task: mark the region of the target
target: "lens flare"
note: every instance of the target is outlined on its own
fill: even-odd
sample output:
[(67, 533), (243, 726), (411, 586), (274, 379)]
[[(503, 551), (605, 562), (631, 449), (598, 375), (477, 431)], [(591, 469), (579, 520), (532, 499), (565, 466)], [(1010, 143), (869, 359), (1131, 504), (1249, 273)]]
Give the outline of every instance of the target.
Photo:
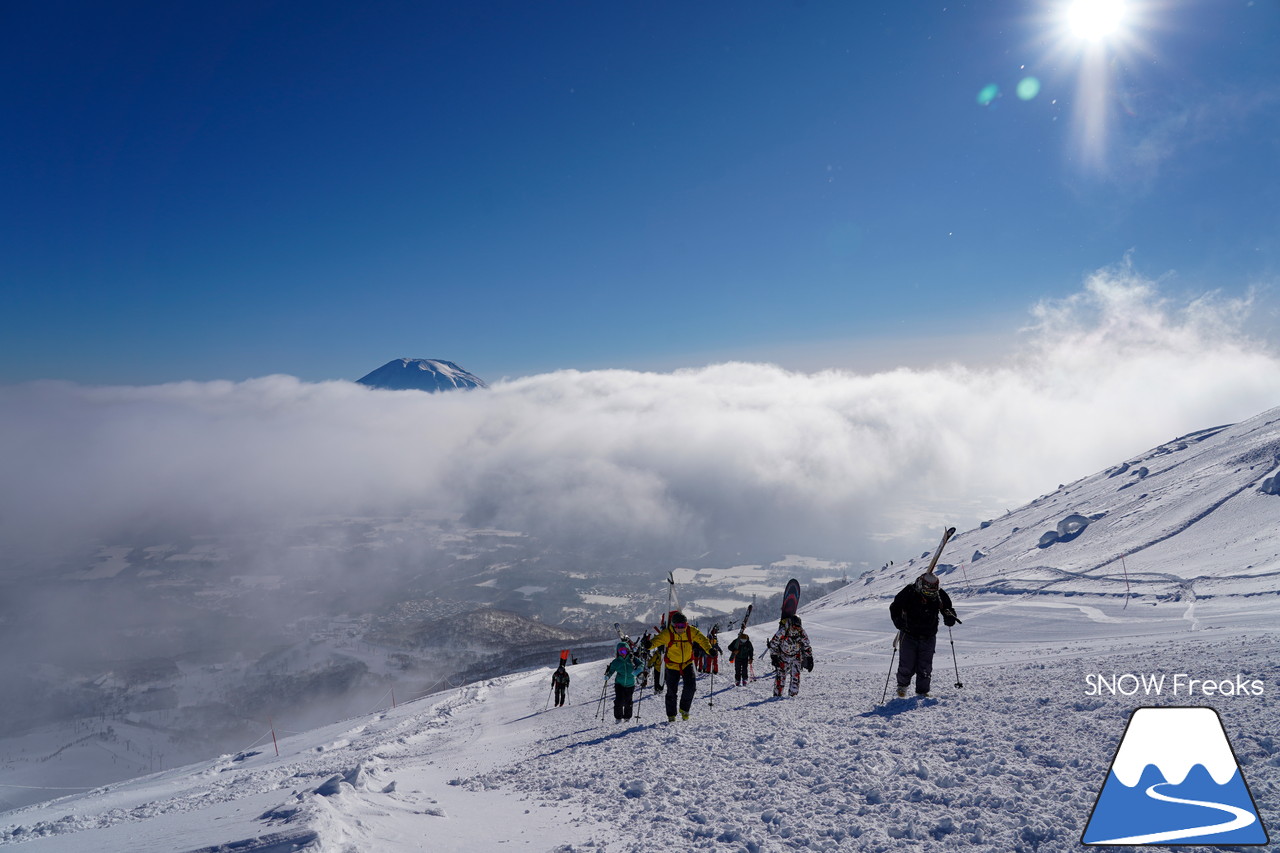
[(1017, 84), (1016, 91), (1017, 95), (1021, 100), (1026, 101), (1032, 100), (1039, 94), (1041, 87), (1040, 81), (1035, 76), (1029, 76), (1024, 78)]
[(982, 88), (978, 94), (977, 99), (978, 104), (985, 107), (991, 105), (994, 100), (999, 96), (999, 87), (993, 83)]

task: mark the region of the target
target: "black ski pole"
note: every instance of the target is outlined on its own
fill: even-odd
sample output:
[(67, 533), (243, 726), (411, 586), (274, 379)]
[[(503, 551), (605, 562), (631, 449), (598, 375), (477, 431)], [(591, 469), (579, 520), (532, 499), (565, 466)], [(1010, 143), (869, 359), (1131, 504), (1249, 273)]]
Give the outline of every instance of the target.
[(953, 638), (950, 625), (948, 626), (948, 630), (952, 653), (953, 653), (953, 663), (955, 666), (956, 677), (955, 688), (963, 688), (958, 671), (958, 663), (956, 656)]
[(883, 705), (887, 695), (888, 684), (893, 672), (893, 664), (898, 648), (899, 641), (901, 636), (901, 630), (895, 636), (893, 643), (893, 651), (891, 655), (891, 660), (889, 670), (886, 677), (886, 681), (881, 701)]
[(604, 701), (607, 690), (608, 682), (608, 678), (606, 677), (602, 690), (602, 694), (599, 701), (598, 706), (597, 716), (600, 720), (604, 720), (603, 713)]
[(709, 691), (709, 700), (708, 702), (709, 708), (714, 708), (714, 681), (715, 669), (714, 667), (710, 670)]
[(554, 695), (555, 685), (553, 681), (553, 683), (548, 698), (547, 702), (544, 708), (544, 711), (549, 709), (553, 693)]

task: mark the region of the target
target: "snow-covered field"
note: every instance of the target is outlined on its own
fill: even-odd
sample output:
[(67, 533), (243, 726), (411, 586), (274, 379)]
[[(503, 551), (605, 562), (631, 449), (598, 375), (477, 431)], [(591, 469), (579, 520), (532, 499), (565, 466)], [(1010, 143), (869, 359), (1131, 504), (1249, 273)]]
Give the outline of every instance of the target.
[[(602, 660), (572, 666), (571, 705), (548, 709), (550, 666), (474, 684), (281, 740), (278, 757), (269, 738), (244, 752), (0, 814), (0, 843), (36, 853), (60, 851), (298, 851), (654, 850), (1051, 851), (1076, 849), (1132, 712), (1140, 707), (1203, 706), (1217, 710), (1262, 822), (1273, 834), (1280, 817), (1280, 666), (1278, 491), (1274, 486), (1280, 450), (1280, 410), (1228, 429), (1198, 432), (1068, 486), (953, 539), (938, 568), (964, 624), (940, 634), (932, 699), (883, 699), (893, 656), (887, 601), (926, 567), (928, 553), (878, 570), (801, 609), (818, 660), (796, 699), (773, 700), (768, 679), (734, 688), (730, 673), (701, 677), (692, 720), (668, 724), (650, 692), (630, 725), (595, 718), (604, 685)], [(774, 615), (759, 613), (752, 640), (761, 652)]]
[[(1076, 847), (1131, 711), (1150, 705), (1209, 705), (1220, 713), (1265, 825), (1280, 820), (1280, 714), (1274, 705), (1279, 637), (1272, 594), (1185, 604), (1141, 606), (1091, 596), (1062, 601), (992, 596), (957, 599), (962, 624), (954, 630), (962, 689), (954, 687), (955, 670), (944, 632), (935, 667), (935, 698), (880, 701), (889, 669), (892, 633), (884, 608), (869, 601), (811, 609), (805, 621), (820, 662), (795, 699), (773, 700), (767, 678), (737, 689), (727, 674), (702, 677), (692, 720), (668, 724), (651, 692), (639, 705), (640, 719), (627, 726), (595, 719), (604, 663), (572, 666), (571, 706), (546, 710), (550, 669), (514, 674), (280, 741), (278, 759), (269, 740), (250, 753), (162, 773), (0, 816), (0, 844), (21, 844), (29, 851), (108, 851), (233, 849), (261, 851), (532, 850), (1064, 850)], [(1213, 680), (1262, 679), (1266, 695), (1172, 695), (1174, 674)], [(1089, 695), (1098, 674), (1167, 675), (1163, 695)], [(763, 626), (751, 633), (763, 649)]]

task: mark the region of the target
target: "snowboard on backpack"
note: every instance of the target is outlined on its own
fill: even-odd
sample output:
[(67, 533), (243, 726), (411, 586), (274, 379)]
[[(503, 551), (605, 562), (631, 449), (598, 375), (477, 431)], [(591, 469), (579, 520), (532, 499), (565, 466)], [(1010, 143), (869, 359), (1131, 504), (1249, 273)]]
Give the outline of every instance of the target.
[(800, 597), (800, 585), (797, 579), (792, 578), (787, 584), (783, 596), (781, 608), (780, 621), (785, 621), (790, 617), (795, 615), (798, 609)]

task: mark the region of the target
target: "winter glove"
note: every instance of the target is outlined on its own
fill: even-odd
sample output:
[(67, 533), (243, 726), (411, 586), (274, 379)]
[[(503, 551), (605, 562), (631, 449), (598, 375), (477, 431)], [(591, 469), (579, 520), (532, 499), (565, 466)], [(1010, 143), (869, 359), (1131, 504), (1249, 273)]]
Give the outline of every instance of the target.
[(814, 658), (810, 655), (806, 655), (803, 660), (803, 666), (806, 671), (812, 672), (814, 665)]
[(782, 669), (782, 658), (778, 655), (775, 654), (770, 656), (771, 663), (774, 669)]
[(952, 609), (949, 608), (942, 611), (944, 623), (948, 628), (955, 624), (963, 624), (958, 618)]
[(905, 623), (902, 619), (894, 619), (893, 622), (895, 628), (901, 632), (905, 632), (906, 628)]

